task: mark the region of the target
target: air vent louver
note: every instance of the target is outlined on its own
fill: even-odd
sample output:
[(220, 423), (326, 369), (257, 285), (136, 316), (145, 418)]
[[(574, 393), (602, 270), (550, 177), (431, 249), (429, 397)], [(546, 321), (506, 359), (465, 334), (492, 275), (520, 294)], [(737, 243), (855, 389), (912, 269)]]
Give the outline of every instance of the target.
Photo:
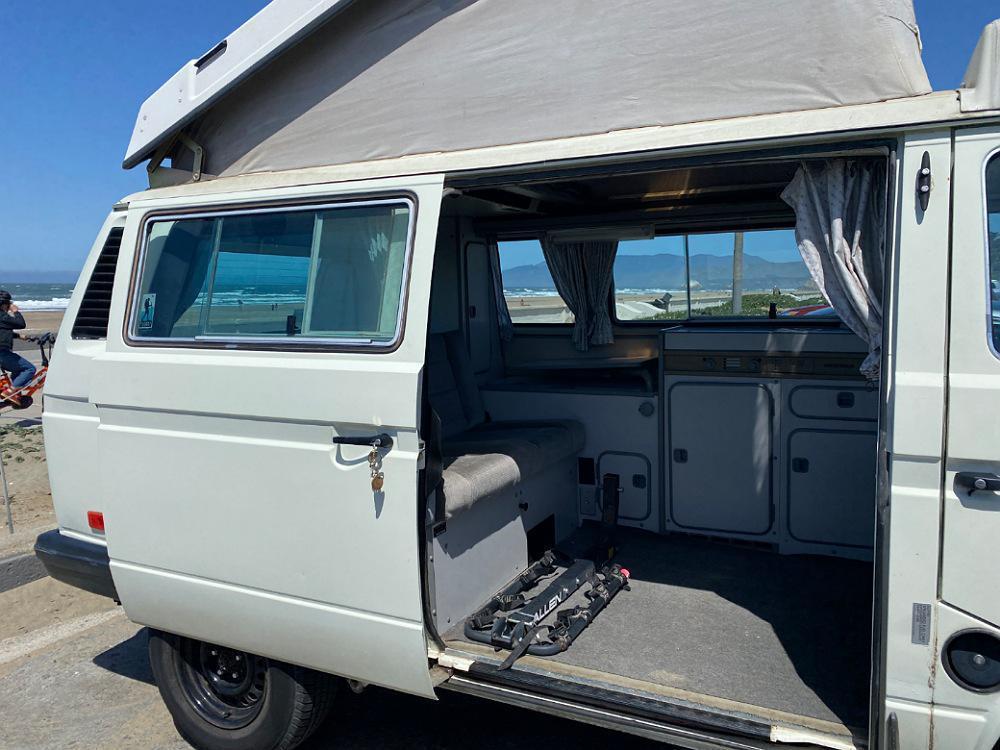
[(95, 265), (75, 320), (71, 334), (73, 339), (106, 339), (108, 327), (110, 306), (116, 268), (123, 232), (120, 226), (111, 229)]

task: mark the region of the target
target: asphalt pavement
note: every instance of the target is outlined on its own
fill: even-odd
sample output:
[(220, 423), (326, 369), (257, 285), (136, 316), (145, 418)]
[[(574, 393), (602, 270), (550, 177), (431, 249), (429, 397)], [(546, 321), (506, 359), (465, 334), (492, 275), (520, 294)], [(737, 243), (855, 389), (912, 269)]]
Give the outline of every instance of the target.
[[(78, 748), (177, 750), (189, 747), (177, 733), (153, 683), (148, 661), (146, 630), (128, 621), (112, 601), (81, 592), (45, 577), (0, 592), (0, 747), (4, 750), (36, 750)], [(525, 747), (573, 747), (579, 750), (664, 747), (624, 735), (496, 703), (442, 691), (438, 702), (371, 687), (358, 696), (342, 685), (328, 721), (303, 748), (307, 750), (378, 748), (432, 748), (436, 750), (521, 750)]]

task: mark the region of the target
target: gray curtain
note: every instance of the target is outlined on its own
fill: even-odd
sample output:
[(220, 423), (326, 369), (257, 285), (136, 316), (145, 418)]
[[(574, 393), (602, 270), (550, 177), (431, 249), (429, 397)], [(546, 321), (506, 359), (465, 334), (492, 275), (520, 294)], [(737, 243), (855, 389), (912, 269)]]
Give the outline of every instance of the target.
[(882, 298), (884, 257), (885, 169), (882, 163), (843, 159), (832, 159), (817, 163), (803, 163), (780, 197), (794, 209), (796, 217), (795, 233), (799, 251), (816, 285), (844, 323), (868, 344), (869, 354), (862, 364), (861, 372), (872, 380), (879, 376), (882, 341)]
[(319, 213), (321, 221), (317, 230), (321, 232), (311, 307), (306, 326), (307, 332), (315, 334), (333, 333), (390, 337), (395, 329), (400, 300), (409, 211), (386, 206), (373, 208), (341, 209)]
[(558, 242), (546, 237), (541, 241), (544, 256), (558, 292), (575, 316), (575, 322), (572, 336), (574, 344), (579, 351), (587, 351), (591, 345), (601, 345), (613, 343), (613, 331), (609, 313), (609, 297), (613, 281), (613, 267), (618, 245), (617, 240), (598, 240), (567, 242)]
[(502, 276), (500, 267), (498, 243), (494, 241), (489, 245), (489, 256), (494, 296), (500, 337), (502, 341), (510, 341), (513, 337), (513, 324), (504, 293)]

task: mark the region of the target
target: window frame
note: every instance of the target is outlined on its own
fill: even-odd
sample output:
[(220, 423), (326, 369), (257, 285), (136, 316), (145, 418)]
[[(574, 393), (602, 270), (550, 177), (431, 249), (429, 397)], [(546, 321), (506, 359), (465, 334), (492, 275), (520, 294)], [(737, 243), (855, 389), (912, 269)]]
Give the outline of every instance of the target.
[(1000, 349), (997, 345), (994, 330), (994, 324), (992, 280), (993, 271), (990, 254), (990, 234), (989, 221), (990, 217), (989, 204), (989, 188), (987, 177), (989, 167), (995, 160), (1000, 166), (1000, 145), (988, 153), (983, 162), (981, 176), (983, 207), (983, 247), (985, 266), (985, 293), (986, 313), (985, 317), (987, 346), (995, 358), (1000, 359)]
[[(270, 351), (319, 351), (369, 353), (390, 353), (398, 349), (404, 339), (418, 207), (417, 195), (407, 191), (398, 191), (386, 194), (339, 197), (333, 201), (329, 196), (312, 200), (303, 200), (190, 208), (153, 210), (143, 215), (137, 235), (135, 255), (131, 271), (127, 305), (122, 328), (123, 340), (127, 346), (136, 347)], [(305, 212), (404, 204), (409, 211), (397, 316), (392, 339), (387, 341), (333, 336), (291, 336), (285, 337), (214, 335), (202, 335), (195, 337), (144, 337), (135, 335), (140, 299), (142, 274), (144, 270), (151, 228), (157, 222), (275, 213)]]

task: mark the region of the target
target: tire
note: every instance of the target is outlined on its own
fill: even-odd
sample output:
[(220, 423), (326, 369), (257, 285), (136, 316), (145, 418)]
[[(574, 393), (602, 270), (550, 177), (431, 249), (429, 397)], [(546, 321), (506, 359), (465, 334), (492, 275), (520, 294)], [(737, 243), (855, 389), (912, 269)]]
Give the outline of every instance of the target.
[(329, 675), (160, 631), (149, 630), (149, 653), (152, 671), (161, 695), (181, 736), (194, 747), (203, 750), (291, 750), (305, 740), (320, 726), (330, 709), (336, 688), (335, 679)]

